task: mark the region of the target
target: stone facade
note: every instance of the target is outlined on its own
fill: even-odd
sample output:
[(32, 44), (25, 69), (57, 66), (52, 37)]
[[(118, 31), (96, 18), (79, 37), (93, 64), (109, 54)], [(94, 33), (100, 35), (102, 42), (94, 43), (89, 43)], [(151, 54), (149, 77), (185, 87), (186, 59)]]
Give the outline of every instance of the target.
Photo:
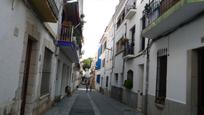
[(148, 115), (197, 115), (197, 114), (192, 112), (192, 108), (189, 106), (185, 104), (180, 103), (173, 101), (167, 99), (165, 102), (165, 105), (159, 105), (155, 104), (155, 97), (150, 95), (148, 95)]
[(111, 89), (111, 97), (121, 102), (122, 102), (122, 93), (123, 89), (118, 87), (112, 86)]
[(136, 109), (137, 107), (137, 102), (138, 96), (137, 95), (139, 94), (132, 92), (132, 91), (127, 89), (123, 89), (123, 91), (122, 102), (130, 106), (131, 107)]

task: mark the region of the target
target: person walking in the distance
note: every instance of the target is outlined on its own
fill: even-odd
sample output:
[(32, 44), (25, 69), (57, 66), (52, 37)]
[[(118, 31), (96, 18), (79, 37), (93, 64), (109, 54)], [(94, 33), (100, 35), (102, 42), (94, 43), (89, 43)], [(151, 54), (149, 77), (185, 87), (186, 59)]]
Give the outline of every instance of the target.
[(90, 83), (88, 79), (86, 81), (86, 92), (88, 92), (88, 90)]

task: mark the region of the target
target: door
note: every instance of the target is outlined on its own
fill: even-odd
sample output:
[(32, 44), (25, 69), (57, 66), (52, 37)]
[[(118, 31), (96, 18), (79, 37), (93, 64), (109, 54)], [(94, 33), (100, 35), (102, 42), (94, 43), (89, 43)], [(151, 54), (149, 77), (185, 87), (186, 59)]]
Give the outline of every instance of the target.
[(26, 52), (26, 55), (24, 67), (24, 71), (23, 82), (22, 86), (21, 99), (22, 99), (21, 108), (20, 115), (24, 115), (25, 108), (26, 102), (26, 96), (27, 92), (28, 80), (29, 75), (30, 63), (32, 51), (32, 47), (33, 43), (32, 43), (33, 41), (29, 39), (28, 40)]
[(139, 65), (138, 70), (139, 80), (139, 84), (138, 97), (137, 109), (138, 111), (142, 111), (143, 107), (142, 109), (143, 105), (143, 85), (144, 71), (144, 65)]
[(57, 69), (56, 67), (57, 70), (56, 75), (55, 88), (55, 98), (58, 98), (60, 95), (60, 82), (61, 78), (60, 73), (60, 60), (58, 60), (57, 65)]
[(61, 76), (62, 74), (61, 88), (61, 98), (65, 96), (65, 88), (67, 85), (67, 78), (66, 74), (67, 76), (66, 70), (67, 72), (66, 67), (66, 66), (67, 65), (63, 64), (62, 68), (62, 72)]
[(198, 115), (204, 115), (204, 48), (200, 49), (198, 51)]

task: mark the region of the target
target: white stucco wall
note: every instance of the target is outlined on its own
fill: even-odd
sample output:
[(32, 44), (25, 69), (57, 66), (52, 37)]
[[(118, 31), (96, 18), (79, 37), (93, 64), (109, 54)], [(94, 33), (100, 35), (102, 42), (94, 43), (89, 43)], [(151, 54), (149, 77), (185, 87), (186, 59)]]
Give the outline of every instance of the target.
[(204, 17), (203, 17), (179, 29), (166, 37), (161, 39), (154, 43), (151, 49), (150, 62), (150, 79), (149, 84), (150, 82), (149, 91), (150, 95), (155, 95), (156, 77), (156, 53), (158, 49), (163, 48), (168, 48), (169, 50), (169, 55), (167, 59), (168, 66), (167, 67), (167, 99), (178, 102), (182, 103), (186, 103), (186, 99), (187, 93), (186, 94), (187, 88), (186, 90), (187, 74), (187, 51), (191, 49), (194, 49), (199, 47), (203, 47), (204, 45), (202, 42), (201, 44), (201, 39), (204, 35), (203, 31), (204, 27), (203, 28), (204, 21)]
[[(27, 21), (35, 26), (40, 33), (38, 44), (39, 44), (38, 48), (37, 57), (36, 57), (38, 61), (36, 74), (37, 73), (34, 85), (35, 86), (34, 91), (34, 100), (39, 98), (39, 96), (40, 92), (39, 92), (41, 76), (43, 61), (44, 48), (47, 47), (53, 52), (55, 51), (55, 47), (52, 38), (48, 32), (43, 26), (43, 25), (39, 20), (34, 12), (26, 7), (23, 1), (15, 1), (14, 9), (12, 11), (12, 1), (6, 0), (2, 0), (0, 6), (2, 8), (1, 11), (0, 20), (2, 20), (0, 23), (1, 27), (0, 28), (0, 54), (1, 52), (0, 59), (0, 74), (1, 72), (0, 79), (0, 107), (5, 105), (11, 102), (16, 96), (20, 97), (20, 92), (18, 88), (21, 88), (22, 84), (22, 78), (21, 80), (19, 79), (20, 71), (21, 71), (23, 67), (21, 65), (22, 61), (26, 60), (22, 60), (24, 56), (23, 54), (25, 50), (23, 50), (23, 46), (25, 45), (24, 40), (26, 36)], [(55, 75), (55, 57), (53, 54), (52, 63), (53, 61), (52, 67), (51, 82), (50, 80), (51, 86), (51, 97), (53, 97), (53, 85), (56, 73)], [(15, 33), (16, 35), (13, 34)]]
[[(16, 90), (17, 90), (18, 86), (19, 78), (19, 74), (21, 59), (23, 49), (23, 43), (25, 28), (26, 12), (25, 8), (21, 2), (16, 4), (15, 8), (12, 12), (12, 9), (11, 11), (12, 5), (11, 1), (6, 0), (2, 0), (0, 6), (2, 8), (0, 18), (2, 21), (0, 22), (1, 26), (0, 31), (0, 54), (1, 52), (0, 59), (0, 74), (1, 72), (0, 79), (0, 104), (10, 101), (14, 98)], [(16, 37), (13, 35), (15, 27), (19, 29), (19, 35)]]

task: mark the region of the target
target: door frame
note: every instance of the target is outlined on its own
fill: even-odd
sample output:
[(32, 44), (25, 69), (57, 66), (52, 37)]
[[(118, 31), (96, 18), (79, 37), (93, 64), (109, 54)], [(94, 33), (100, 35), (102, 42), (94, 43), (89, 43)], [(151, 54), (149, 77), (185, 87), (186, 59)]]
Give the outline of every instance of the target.
[(186, 94), (186, 106), (187, 104), (188, 108), (191, 108), (191, 113), (189, 114), (199, 115), (198, 112), (198, 96), (199, 98), (198, 93), (198, 65), (199, 67), (198, 62), (198, 54), (199, 56), (198, 52), (201, 48), (202, 49), (204, 50), (204, 47), (199, 47), (197, 48), (188, 50), (187, 53), (187, 64), (186, 68), (187, 72), (187, 79), (186, 83), (187, 81)]
[[(32, 95), (34, 88), (34, 84), (32, 83), (36, 74), (37, 70), (37, 64), (38, 50), (35, 49), (38, 49), (38, 44), (37, 40), (32, 37), (33, 36), (28, 35), (24, 42), (26, 42), (26, 44), (24, 44), (23, 51), (23, 56), (22, 60), (25, 60), (21, 62), (22, 70), (20, 71), (22, 74), (21, 90), (20, 94), (21, 94), (20, 100), (21, 99), (20, 115), (24, 115), (25, 113), (26, 104), (31, 102), (33, 99)], [(27, 91), (31, 91), (31, 93), (27, 93)], [(30, 102), (27, 102), (28, 101)]]
[[(198, 89), (197, 87), (197, 102), (198, 110), (197, 108), (198, 112), (198, 115), (203, 115), (204, 111), (204, 103), (203, 96), (204, 94), (202, 94), (202, 88), (204, 88), (204, 84), (202, 83), (204, 80), (204, 78), (201, 78), (204, 76), (204, 72), (201, 70), (204, 69), (204, 60), (203, 62), (204, 54), (204, 48), (202, 47), (203, 48), (199, 48), (197, 51), (197, 73), (198, 71), (197, 75), (198, 73), (197, 85)], [(202, 112), (203, 113), (200, 113), (200, 109)], [(198, 106), (201, 104), (203, 106)]]

